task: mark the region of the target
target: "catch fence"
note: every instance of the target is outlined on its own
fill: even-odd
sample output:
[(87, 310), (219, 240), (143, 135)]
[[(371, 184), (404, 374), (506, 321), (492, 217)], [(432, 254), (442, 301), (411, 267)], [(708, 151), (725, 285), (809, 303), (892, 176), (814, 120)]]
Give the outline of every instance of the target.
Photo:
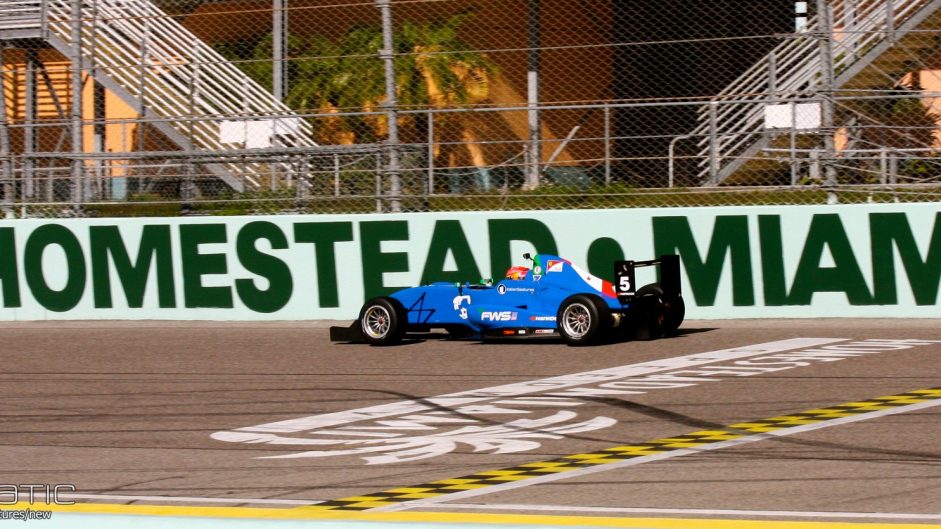
[(11, 0), (0, 15), (0, 64), (4, 88), (0, 113), (0, 204), (7, 217), (291, 213), (341, 213), (933, 201), (941, 198), (941, 160), (938, 156), (941, 82), (941, 0), (794, 0), (737, 2), (570, 0)]

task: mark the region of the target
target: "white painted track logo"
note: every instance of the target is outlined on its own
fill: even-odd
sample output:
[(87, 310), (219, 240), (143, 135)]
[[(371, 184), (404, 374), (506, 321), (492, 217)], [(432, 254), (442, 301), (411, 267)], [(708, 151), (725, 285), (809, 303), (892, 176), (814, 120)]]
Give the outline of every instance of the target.
[(591, 398), (611, 398), (692, 386), (734, 377), (747, 377), (890, 351), (903, 350), (939, 342), (926, 340), (888, 340), (872, 339), (860, 341), (832, 338), (796, 338), (671, 358), (445, 395), (418, 400), (409, 400), (347, 411), (318, 415), (213, 433), (212, 438), (220, 441), (270, 444), (274, 450), (281, 445), (299, 451), (287, 454), (262, 457), (288, 458), (359, 456), (369, 464), (385, 464), (419, 460), (445, 455), (466, 446), (480, 453), (504, 454), (538, 449), (546, 440), (559, 440), (567, 435), (608, 428), (618, 423), (615, 419), (603, 415), (580, 420), (575, 410)]

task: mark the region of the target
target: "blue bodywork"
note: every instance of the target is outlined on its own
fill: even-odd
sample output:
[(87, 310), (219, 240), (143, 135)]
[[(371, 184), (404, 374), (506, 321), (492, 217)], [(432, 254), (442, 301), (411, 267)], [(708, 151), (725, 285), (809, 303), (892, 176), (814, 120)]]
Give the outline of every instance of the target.
[(514, 335), (552, 334), (557, 328), (557, 314), (562, 302), (574, 294), (593, 294), (603, 300), (614, 313), (622, 313), (629, 309), (629, 304), (621, 304), (611, 283), (593, 275), (556, 255), (539, 254), (533, 260), (533, 267), (523, 279), (503, 279), (493, 284), (459, 284), (442, 282), (401, 290), (390, 295), (407, 310), (407, 324), (409, 328), (453, 327), (463, 326), (477, 334)]

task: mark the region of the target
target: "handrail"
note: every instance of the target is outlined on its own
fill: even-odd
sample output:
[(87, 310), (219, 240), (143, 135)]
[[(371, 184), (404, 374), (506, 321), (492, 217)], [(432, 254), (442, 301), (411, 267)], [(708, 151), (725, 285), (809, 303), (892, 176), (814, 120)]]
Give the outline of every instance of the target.
[(0, 11), (0, 30), (12, 30), (33, 29), (41, 27), (42, 4), (42, 0), (5, 0)]
[[(719, 104), (710, 116), (709, 105), (703, 105), (698, 112), (700, 123), (689, 135), (699, 136), (700, 180), (707, 184), (715, 167), (727, 168), (742, 156), (750, 147), (763, 138), (763, 107), (770, 95), (783, 100), (804, 99), (815, 96), (819, 89), (820, 56), (817, 44), (817, 37), (825, 32), (838, 34), (838, 38), (833, 39), (833, 68), (839, 73), (862, 61), (875, 59), (870, 56), (877, 45), (890, 38), (896, 40), (905, 35), (899, 31), (906, 22), (922, 10), (933, 6), (932, 0), (857, 0), (851, 8), (845, 1), (830, 1), (833, 14), (833, 28), (821, 28), (818, 17), (811, 18), (804, 31), (781, 43), (710, 100)], [(774, 65), (774, 95), (770, 78), (772, 61)]]
[[(95, 66), (93, 74), (104, 78), (98, 80), (134, 100), (142, 117), (157, 118), (163, 131), (181, 147), (201, 151), (221, 151), (240, 148), (241, 143), (222, 142), (223, 122), (240, 119), (266, 120), (283, 128), (277, 137), (282, 147), (315, 147), (311, 125), (199, 38), (149, 0), (7, 0), (3, 8), (9, 12), (8, 4), (31, 6), (36, 22), (44, 25), (47, 40), (63, 52), (71, 50), (72, 3), (81, 1), (82, 21), (82, 55)], [(260, 175), (270, 173), (271, 165), (247, 164), (222, 164), (231, 177), (228, 181), (258, 186)], [(10, 15), (0, 14), (0, 27), (11, 20)]]

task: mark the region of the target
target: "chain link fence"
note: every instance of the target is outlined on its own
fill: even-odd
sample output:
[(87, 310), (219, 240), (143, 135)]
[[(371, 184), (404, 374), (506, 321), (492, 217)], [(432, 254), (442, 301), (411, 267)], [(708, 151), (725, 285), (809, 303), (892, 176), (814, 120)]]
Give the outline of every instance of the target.
[(335, 213), (934, 201), (941, 199), (941, 133), (941, 0), (762, 0), (703, 2), (688, 0), (152, 0), (7, 0), (0, 15), (0, 62), (3, 90), (0, 112), (0, 205), (8, 217), (298, 213)]

